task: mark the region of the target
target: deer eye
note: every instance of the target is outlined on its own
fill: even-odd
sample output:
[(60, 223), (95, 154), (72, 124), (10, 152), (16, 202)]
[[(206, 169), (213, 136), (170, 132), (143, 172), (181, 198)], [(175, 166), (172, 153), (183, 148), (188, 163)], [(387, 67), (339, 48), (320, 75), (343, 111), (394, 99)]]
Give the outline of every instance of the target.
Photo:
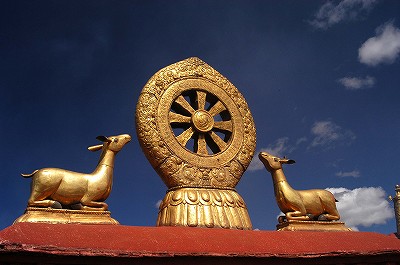
[(279, 159), (275, 157), (274, 160), (275, 162), (279, 162)]
[(118, 142), (118, 138), (114, 138), (113, 141), (113, 142), (117, 143)]

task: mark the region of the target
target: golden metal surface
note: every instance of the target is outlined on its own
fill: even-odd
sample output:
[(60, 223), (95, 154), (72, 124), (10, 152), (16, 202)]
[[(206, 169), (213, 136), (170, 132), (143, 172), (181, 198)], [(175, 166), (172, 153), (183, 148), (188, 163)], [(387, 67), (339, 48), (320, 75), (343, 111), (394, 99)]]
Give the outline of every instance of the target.
[(165, 197), (161, 204), (157, 222), (157, 226), (176, 226), (205, 227), (212, 228), (216, 227), (223, 228), (246, 229), (251, 228), (251, 223), (244, 200), (241, 197), (235, 190), (224, 189), (188, 188), (179, 188), (175, 190), (170, 190)]
[(23, 215), (14, 221), (14, 223), (24, 222), (45, 223), (50, 223), (73, 224), (79, 223), (92, 224), (111, 224), (116, 225), (120, 223), (111, 217), (109, 211), (94, 211), (76, 210), (60, 209), (46, 208), (28, 207)]
[[(205, 188), (225, 190), (235, 187), (249, 164), (254, 154), (256, 138), (255, 128), (252, 116), (245, 100), (235, 86), (213, 68), (197, 58), (189, 58), (166, 67), (157, 72), (145, 85), (138, 100), (136, 112), (136, 126), (138, 138), (143, 151), (152, 166), (170, 189), (178, 187), (190, 188), (197, 192), (197, 188)], [(158, 225), (172, 225), (172, 221), (163, 217), (159, 219)], [(196, 222), (201, 226), (204, 222), (200, 219)], [(189, 225), (182, 221), (178, 225)], [(248, 223), (244, 219), (240, 222)], [(251, 225), (244, 228), (251, 229)], [(212, 211), (217, 211), (215, 206)]]
[(277, 231), (325, 231), (329, 232), (340, 231), (352, 231), (350, 228), (346, 227), (344, 222), (340, 222), (312, 221), (305, 221), (291, 220), (281, 223), (277, 224)]
[(303, 190), (294, 190), (289, 184), (283, 172), (282, 164), (292, 164), (296, 161), (285, 158), (280, 158), (272, 155), (266, 152), (260, 152), (259, 158), (270, 173), (273, 179), (274, 191), (277, 203), (280, 209), (286, 216), (278, 219), (281, 224), (287, 221), (335, 221), (341, 219), (336, 207), (336, 201), (332, 193), (326, 190), (321, 189)]
[[(131, 140), (131, 136), (127, 134), (122, 135), (108, 137), (100, 136), (96, 138), (104, 143), (103, 144), (94, 146), (87, 148), (91, 151), (102, 150), (98, 164), (95, 170), (91, 174), (79, 173), (62, 169), (54, 168), (45, 168), (37, 170), (30, 174), (21, 174), (26, 178), (32, 178), (31, 187), (31, 194), (28, 201), (28, 208), (25, 217), (20, 220), (28, 220), (32, 222), (41, 221), (49, 217), (49, 212), (56, 213), (65, 214), (65, 211), (45, 211), (31, 210), (38, 208), (61, 208), (72, 209), (75, 211), (85, 211), (92, 215), (90, 212), (95, 211), (107, 211), (108, 205), (104, 202), (108, 197), (111, 191), (113, 176), (113, 171), (115, 156), (123, 147), (127, 143)], [(80, 218), (82, 220), (90, 219), (89, 215), (88, 217)], [(52, 218), (57, 220), (59, 218), (53, 215)], [(64, 216), (59, 219), (64, 220)]]

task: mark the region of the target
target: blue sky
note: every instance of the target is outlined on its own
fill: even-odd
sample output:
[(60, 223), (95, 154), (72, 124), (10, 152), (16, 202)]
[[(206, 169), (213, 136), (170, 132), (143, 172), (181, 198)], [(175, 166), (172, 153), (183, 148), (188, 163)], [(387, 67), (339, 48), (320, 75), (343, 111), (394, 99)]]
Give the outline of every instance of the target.
[[(24, 212), (29, 194), (30, 180), (19, 175), (44, 167), (59, 167), (81, 172), (92, 172), (99, 156), (85, 148), (98, 143), (95, 136), (128, 133), (134, 138), (116, 157), (113, 191), (107, 201), (113, 217), (125, 225), (154, 226), (157, 218), (156, 204), (165, 196), (166, 187), (143, 155), (136, 137), (134, 118), (136, 103), (143, 86), (156, 71), (172, 63), (194, 56), (201, 58), (229, 79), (245, 97), (255, 120), (257, 132), (257, 152), (265, 150), (294, 159), (298, 163), (284, 167), (289, 182), (295, 189), (330, 188), (339, 200), (338, 207), (344, 221), (350, 226), (361, 231), (373, 231), (389, 234), (396, 230), (392, 204), (386, 197), (394, 194), (394, 186), (400, 183), (400, 106), (400, 1), (352, 0), (334, 1), (2, 1), (0, 11), (0, 101), (1, 119), (0, 136), (2, 140), (0, 196), (3, 202), (0, 212), (0, 228), (7, 227)], [(254, 228), (274, 231), (279, 211), (274, 198), (271, 176), (255, 159), (236, 188), (246, 201)]]

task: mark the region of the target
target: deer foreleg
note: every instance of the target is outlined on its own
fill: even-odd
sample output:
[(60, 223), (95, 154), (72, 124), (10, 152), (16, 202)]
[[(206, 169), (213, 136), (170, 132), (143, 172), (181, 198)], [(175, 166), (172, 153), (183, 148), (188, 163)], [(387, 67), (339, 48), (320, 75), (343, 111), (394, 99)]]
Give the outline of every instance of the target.
[(304, 205), (299, 204), (301, 205), (297, 205), (297, 207), (294, 205), (291, 206), (293, 207), (292, 209), (293, 211), (285, 213), (287, 220), (300, 220), (305, 221), (310, 220), (310, 216), (307, 215), (307, 212), (304, 206)]
[(323, 214), (318, 217), (318, 220), (323, 221), (336, 221), (340, 219), (340, 217), (338, 213), (336, 214), (338, 215), (328, 214)]
[(296, 211), (292, 212), (288, 212), (285, 214), (288, 221), (289, 220), (304, 220), (302, 221), (310, 220), (310, 219), (309, 215), (308, 217), (304, 211), (304, 213), (300, 211)]
[(108, 205), (104, 202), (88, 201), (81, 201), (82, 206), (81, 208), (82, 210), (93, 211), (105, 211), (108, 209)]
[(28, 203), (28, 207), (49, 207), (59, 209), (63, 208), (62, 207), (61, 205), (58, 201), (50, 200), (46, 199), (48, 200), (29, 200)]

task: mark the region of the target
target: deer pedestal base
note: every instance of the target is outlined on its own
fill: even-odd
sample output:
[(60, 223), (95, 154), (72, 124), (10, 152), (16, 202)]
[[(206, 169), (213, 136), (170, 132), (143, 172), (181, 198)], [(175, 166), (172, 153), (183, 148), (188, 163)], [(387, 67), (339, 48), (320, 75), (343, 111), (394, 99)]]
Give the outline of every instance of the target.
[(44, 208), (28, 207), (23, 215), (14, 221), (14, 223), (26, 222), (39, 223), (66, 224), (112, 224), (116, 225), (120, 223), (111, 217), (109, 211), (90, 211), (78, 210), (60, 209)]
[(344, 222), (330, 221), (298, 221), (290, 220), (278, 224), (276, 227), (277, 227), (277, 231), (352, 231), (350, 228), (346, 227)]

